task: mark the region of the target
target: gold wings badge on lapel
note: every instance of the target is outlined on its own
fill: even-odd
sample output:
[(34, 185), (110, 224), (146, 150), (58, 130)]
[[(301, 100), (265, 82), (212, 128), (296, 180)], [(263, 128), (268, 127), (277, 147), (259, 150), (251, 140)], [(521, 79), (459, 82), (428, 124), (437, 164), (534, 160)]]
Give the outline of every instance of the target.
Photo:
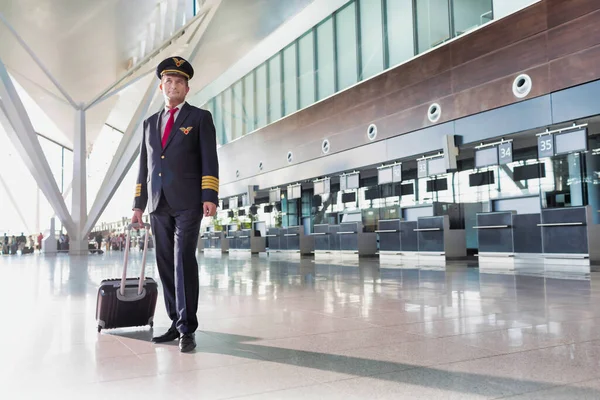
[(181, 127), (180, 130), (186, 135), (188, 135), (192, 129), (193, 127), (189, 126), (191, 127), (184, 128), (186, 127)]

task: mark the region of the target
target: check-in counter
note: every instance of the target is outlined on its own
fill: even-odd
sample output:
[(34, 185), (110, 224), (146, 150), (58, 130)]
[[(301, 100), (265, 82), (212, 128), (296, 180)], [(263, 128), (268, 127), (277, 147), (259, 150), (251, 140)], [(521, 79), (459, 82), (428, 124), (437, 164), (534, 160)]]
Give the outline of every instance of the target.
[(402, 250), (401, 243), (401, 221), (397, 218), (392, 220), (379, 220), (377, 232), (379, 239), (379, 250), (380, 254), (400, 254)]
[(336, 233), (339, 235), (340, 243), (340, 250), (341, 252), (358, 254), (360, 256), (371, 256), (377, 254), (377, 234), (373, 232), (363, 232), (363, 227), (361, 223), (357, 222), (348, 222), (340, 224), (340, 230)]
[(314, 233), (312, 233), (314, 240), (315, 253), (322, 252), (327, 252), (331, 251), (330, 239), (329, 228), (329, 224), (314, 224)]
[(513, 247), (515, 255), (522, 254), (538, 255), (543, 252), (542, 247), (541, 216), (538, 212), (531, 214), (514, 214), (512, 217)]
[(377, 250), (377, 234), (372, 232), (363, 232), (362, 224), (358, 222), (346, 222), (339, 225), (315, 225), (315, 231), (312, 235), (314, 238), (314, 249), (315, 254), (323, 253), (340, 254), (357, 254), (360, 256), (368, 256), (376, 254)]
[(419, 251), (418, 242), (418, 235), (416, 234), (416, 230), (418, 227), (418, 221), (400, 221), (400, 230), (401, 252), (404, 253), (415, 253)]
[(419, 217), (417, 221), (417, 228), (413, 230), (417, 232), (418, 252), (418, 256), (442, 256), (447, 259), (454, 258), (466, 257), (466, 237), (464, 229), (450, 229), (450, 222), (448, 214), (443, 216)]
[(494, 255), (505, 256), (514, 254), (513, 241), (513, 237), (512, 220), (514, 212), (504, 211), (503, 212), (477, 213), (476, 218), (476, 224), (473, 228), (477, 230), (479, 255), (496, 256)]
[(310, 254), (314, 251), (315, 243), (315, 236), (311, 235), (305, 235), (303, 226), (292, 226), (294, 227), (280, 228), (269, 228), (267, 236), (269, 245), (268, 252), (274, 252), (289, 253)]
[(541, 227), (542, 245), (544, 257), (546, 261), (562, 263), (560, 259), (569, 264), (578, 259), (580, 260), (595, 261), (600, 261), (599, 236), (598, 237), (600, 225), (594, 224), (591, 212), (591, 207), (585, 206), (583, 207), (577, 207), (546, 209), (542, 210), (541, 215), (541, 223), (537, 225)]
[(200, 238), (199, 243), (199, 250), (205, 252), (228, 252), (228, 241), (224, 239), (224, 233), (221, 231), (217, 231), (215, 232), (207, 232), (203, 234)]
[[(529, 214), (517, 214), (513, 212), (483, 213), (478, 215), (480, 268), (483, 259), (490, 261), (489, 256), (496, 256), (509, 255), (514, 258), (514, 263), (537, 263), (542, 261), (546, 264), (556, 264), (570, 266), (587, 265), (591, 262), (600, 261), (600, 225), (593, 224), (590, 206), (555, 208), (543, 209), (541, 213)], [(492, 235), (492, 228), (485, 229), (486, 225), (497, 226)], [(506, 261), (504, 266), (511, 269), (515, 267)], [(484, 230), (490, 233), (484, 234)]]
[(329, 242), (330, 246), (329, 251), (339, 252), (341, 249), (341, 244), (340, 235), (338, 234), (341, 230), (341, 227), (338, 225), (329, 225), (328, 230), (329, 235), (330, 239)]
[(235, 251), (248, 252), (255, 254), (262, 252), (266, 252), (266, 237), (256, 236), (254, 231), (251, 229), (242, 229), (240, 230), (230, 230), (226, 238), (229, 242), (229, 252)]
[(270, 252), (276, 252), (282, 250), (282, 234), (283, 228), (268, 228), (266, 236), (267, 240), (267, 247)]
[(416, 221), (386, 220), (380, 220), (377, 232), (379, 239), (379, 252), (380, 256), (397, 255), (409, 258), (428, 257), (437, 257), (440, 261), (449, 258), (458, 258), (466, 256), (466, 238), (464, 229), (450, 229), (450, 220), (448, 215), (418, 217)]

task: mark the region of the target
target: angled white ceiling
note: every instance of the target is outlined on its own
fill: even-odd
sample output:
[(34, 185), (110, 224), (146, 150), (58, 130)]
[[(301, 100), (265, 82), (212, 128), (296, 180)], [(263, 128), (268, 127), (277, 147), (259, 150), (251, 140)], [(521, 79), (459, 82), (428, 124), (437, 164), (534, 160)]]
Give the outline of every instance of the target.
[[(139, 61), (163, 43), (163, 38), (170, 37), (184, 22), (192, 19), (193, 0), (21, 0), (0, 2), (0, 13), (8, 22), (56, 80), (76, 103), (88, 103), (112, 85), (127, 72), (128, 66)], [(223, 0), (202, 39), (196, 57), (191, 60), (197, 73), (192, 82), (192, 88), (196, 93), (221, 74), (288, 19), (299, 12), (314, 0)], [(0, 23), (0, 57), (12, 76), (54, 125), (38, 123), (39, 132), (71, 147), (74, 125), (74, 110), (4, 24)], [(139, 95), (138, 90), (124, 91), (94, 106), (86, 117), (88, 132), (88, 150), (93, 143), (103, 124), (107, 122), (123, 131), (136, 107), (135, 100)], [(152, 63), (128, 79), (136, 79), (141, 73), (154, 70), (155, 59)], [(168, 56), (181, 49), (170, 47), (160, 55)], [(147, 85), (142, 79), (131, 86)], [(196, 24), (187, 29), (196, 29)], [(57, 127), (62, 133), (56, 134)]]

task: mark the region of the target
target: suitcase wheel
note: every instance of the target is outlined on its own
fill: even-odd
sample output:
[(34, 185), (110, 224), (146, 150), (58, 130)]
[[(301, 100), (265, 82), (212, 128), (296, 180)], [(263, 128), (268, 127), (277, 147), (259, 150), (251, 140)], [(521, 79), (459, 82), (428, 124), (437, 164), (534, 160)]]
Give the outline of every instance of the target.
[(153, 322), (153, 321), (149, 323), (150, 328), (153, 328), (154, 323)]
[(100, 333), (102, 329), (102, 328), (99, 324), (97, 328), (98, 333)]

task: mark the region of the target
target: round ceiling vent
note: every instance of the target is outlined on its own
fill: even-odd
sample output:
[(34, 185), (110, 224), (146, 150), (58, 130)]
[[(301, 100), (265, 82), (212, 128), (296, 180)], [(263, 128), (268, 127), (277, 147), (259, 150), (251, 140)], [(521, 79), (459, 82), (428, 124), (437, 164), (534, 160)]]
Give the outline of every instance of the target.
[(287, 154), (287, 160), (288, 164), (291, 164), (293, 161), (293, 155), (292, 151), (289, 151)]
[(330, 143), (328, 139), (324, 139), (322, 143), (322, 150), (323, 154), (328, 154), (330, 150)]
[(236, 170), (236, 178), (239, 178), (240, 177), (240, 173), (239, 170)]
[(373, 141), (377, 136), (377, 126), (374, 124), (370, 124), (367, 130), (367, 135), (369, 139), (369, 140)]
[(261, 162), (263, 161), (259, 162), (259, 166), (258, 167), (261, 172), (263, 169), (263, 162)]
[(439, 120), (441, 116), (441, 107), (438, 103), (434, 103), (430, 105), (428, 109), (427, 116), (430, 122), (434, 123), (438, 121), (440, 121)]
[(531, 92), (532, 86), (532, 81), (530, 76), (526, 74), (522, 74), (517, 76), (514, 81), (512, 87), (513, 93), (515, 97), (519, 98), (523, 98), (527, 96)]

